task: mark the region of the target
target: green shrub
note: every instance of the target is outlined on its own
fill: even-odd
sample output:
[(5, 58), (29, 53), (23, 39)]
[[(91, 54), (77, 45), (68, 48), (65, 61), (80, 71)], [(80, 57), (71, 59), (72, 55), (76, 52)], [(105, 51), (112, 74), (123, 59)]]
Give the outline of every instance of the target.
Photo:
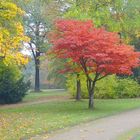
[[(102, 99), (106, 99), (123, 98), (129, 98), (140, 97), (140, 87), (138, 83), (132, 79), (128, 78), (120, 79), (116, 76), (114, 75), (110, 76), (109, 76), (97, 82), (96, 84), (94, 97), (97, 98)], [(67, 83), (67, 88), (70, 93), (74, 97), (75, 97), (76, 91), (76, 76), (72, 75), (70, 76), (68, 76)], [(81, 82), (82, 98), (88, 98), (88, 93), (86, 85), (86, 77), (83, 75), (80, 76)]]
[(110, 98), (108, 99), (113, 98), (117, 98), (116, 90), (118, 86), (118, 83), (115, 75), (111, 75), (113, 76), (109, 76), (97, 82), (97, 84), (95, 90), (95, 98), (107, 99)]
[(118, 81), (118, 85), (116, 91), (118, 97), (121, 98), (131, 98), (140, 97), (140, 85), (135, 81), (129, 78), (125, 78), (123, 79), (118, 79), (119, 83)]
[[(76, 80), (77, 76), (75, 75), (68, 75), (66, 83), (66, 86), (70, 94), (74, 97), (76, 96), (76, 87), (77, 81)], [(81, 86), (82, 84), (81, 89), (82, 93), (80, 94), (82, 94), (81, 97), (84, 98), (88, 98), (88, 91), (86, 85), (87, 87), (86, 81), (86, 77), (85, 76), (81, 74), (80, 76), (81, 82)]]
[(24, 82), (24, 80), (20, 72), (16, 66), (6, 66), (2, 64), (1, 63), (0, 74), (0, 104), (4, 104), (6, 103), (10, 104), (11, 103), (15, 103), (21, 101), (24, 96), (25, 96), (28, 89), (29, 89), (30, 83), (31, 82)]

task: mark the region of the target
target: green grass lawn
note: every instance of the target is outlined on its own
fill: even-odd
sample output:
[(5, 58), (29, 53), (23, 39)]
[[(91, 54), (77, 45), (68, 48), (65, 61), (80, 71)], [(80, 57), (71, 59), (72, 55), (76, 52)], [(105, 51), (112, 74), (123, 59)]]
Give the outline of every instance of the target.
[(128, 132), (123, 134), (116, 139), (119, 140), (140, 140), (140, 128), (135, 128), (137, 129), (134, 129)]
[(26, 96), (24, 97), (23, 102), (27, 102), (32, 101), (43, 98), (50, 96), (67, 96), (68, 95), (65, 90), (57, 90), (55, 91), (51, 90), (53, 91), (49, 90), (48, 91), (38, 92), (40, 93), (36, 92), (28, 92)]
[(72, 100), (59, 102), (50, 102), (41, 104), (31, 105), (20, 107), (10, 108), (8, 109), (0, 108), (0, 140), (19, 140), (20, 138), (33, 136), (37, 134), (41, 134), (45, 132), (49, 132), (58, 129), (88, 121), (97, 119), (98, 118), (110, 115), (134, 108), (140, 107), (140, 99), (124, 99), (118, 100), (120, 99), (112, 100), (95, 100), (95, 110), (93, 111), (87, 109), (88, 103), (88, 101), (86, 100), (78, 102)]

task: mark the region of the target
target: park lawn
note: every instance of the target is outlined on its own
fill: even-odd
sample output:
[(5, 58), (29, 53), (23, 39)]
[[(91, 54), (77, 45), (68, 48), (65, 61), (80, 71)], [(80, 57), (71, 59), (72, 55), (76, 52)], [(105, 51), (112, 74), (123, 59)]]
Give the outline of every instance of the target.
[(49, 91), (37, 92), (28, 92), (26, 96), (24, 97), (23, 102), (28, 102), (37, 100), (50, 96), (48, 97), (53, 96), (67, 96), (68, 95), (66, 91), (64, 90), (55, 90), (57, 91), (51, 90), (47, 90)]
[(140, 140), (140, 128), (135, 128), (137, 129), (134, 129), (128, 132), (123, 134), (116, 139), (119, 140)]
[(95, 100), (95, 110), (93, 111), (87, 109), (88, 103), (87, 99), (79, 102), (72, 100), (57, 102), (59, 101), (45, 103), (41, 104), (31, 105), (26, 106), (7, 109), (1, 108), (0, 111), (0, 140), (19, 140), (20, 138), (24, 138), (32, 136), (39, 134), (41, 134), (65, 127), (70, 126), (84, 122), (111, 115), (124, 111), (140, 107), (140, 99), (114, 99), (110, 100)]

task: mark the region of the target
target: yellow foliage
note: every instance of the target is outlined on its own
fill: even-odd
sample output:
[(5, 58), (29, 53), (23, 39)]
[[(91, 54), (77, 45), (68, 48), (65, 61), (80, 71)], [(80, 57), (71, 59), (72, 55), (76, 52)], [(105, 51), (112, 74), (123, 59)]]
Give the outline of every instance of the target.
[(140, 38), (140, 31), (138, 31), (135, 33), (137, 38)]
[(22, 54), (21, 51), (22, 47), (23, 47), (21, 43), (24, 42), (28, 42), (29, 40), (29, 38), (28, 37), (24, 35), (24, 30), (22, 25), (20, 21), (20, 16), (21, 18), (24, 13), (24, 11), (22, 11), (16, 4), (9, 2), (4, 1), (6, 0), (2, 0), (0, 3), (0, 40), (0, 61), (5, 61), (3, 62), (7, 64), (11, 63), (15, 62), (15, 63), (20, 65), (21, 64), (26, 64), (28, 61), (27, 57)]

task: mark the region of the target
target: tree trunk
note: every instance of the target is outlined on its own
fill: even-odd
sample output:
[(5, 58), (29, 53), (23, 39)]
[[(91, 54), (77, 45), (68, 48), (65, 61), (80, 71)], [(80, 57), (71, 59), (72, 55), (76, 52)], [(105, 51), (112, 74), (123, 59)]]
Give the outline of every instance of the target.
[(94, 96), (94, 93), (92, 89), (89, 93), (89, 107), (88, 105), (89, 109), (94, 109), (94, 98), (93, 100)]
[(81, 82), (79, 78), (79, 74), (77, 74), (77, 88), (76, 95), (76, 99), (78, 102), (81, 98)]
[(94, 93), (95, 85), (95, 81), (93, 81), (89, 79), (88, 81), (87, 79), (87, 85), (89, 97), (89, 104), (88, 108), (90, 109), (94, 109)]
[(39, 61), (40, 52), (36, 52), (35, 66), (35, 92), (40, 92), (40, 59)]

